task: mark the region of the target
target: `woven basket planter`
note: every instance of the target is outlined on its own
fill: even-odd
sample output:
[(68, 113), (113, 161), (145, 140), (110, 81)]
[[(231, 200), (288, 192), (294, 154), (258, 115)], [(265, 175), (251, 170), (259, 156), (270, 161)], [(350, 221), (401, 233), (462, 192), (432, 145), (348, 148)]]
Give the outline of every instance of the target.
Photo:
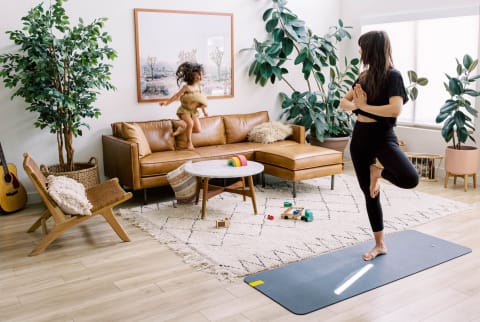
[(65, 176), (76, 180), (84, 185), (86, 190), (87, 189), (99, 183), (98, 163), (96, 157), (91, 157), (87, 163), (74, 163), (74, 171), (65, 171), (66, 169), (59, 164), (55, 165), (48, 166), (42, 165), (40, 167), (41, 172), (47, 177), (48, 175), (61, 176)]

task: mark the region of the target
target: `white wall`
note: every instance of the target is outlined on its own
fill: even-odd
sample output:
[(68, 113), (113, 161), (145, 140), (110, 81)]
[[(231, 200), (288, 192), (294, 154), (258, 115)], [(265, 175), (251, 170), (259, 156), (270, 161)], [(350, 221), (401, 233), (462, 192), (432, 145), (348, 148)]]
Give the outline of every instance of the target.
[[(380, 16), (387, 16), (400, 14), (405, 15), (440, 9), (445, 10), (456, 8), (461, 8), (480, 5), (479, 0), (410, 0), (396, 1), (374, 0), (341, 0), (341, 15), (345, 22), (353, 26), (355, 31), (354, 39), (358, 39), (362, 23), (366, 19), (371, 19)], [(407, 151), (437, 154), (444, 154), (446, 144), (438, 130), (424, 129), (398, 126), (396, 130), (398, 137), (406, 142)], [(351, 55), (358, 55), (358, 47), (355, 42), (350, 42), (348, 46), (343, 49)], [(443, 39), (438, 35), (431, 35), (440, 41), (444, 41), (446, 46), (450, 45), (455, 41), (450, 39)], [(480, 131), (476, 130), (475, 137), (477, 143), (480, 143)], [(480, 129), (480, 121), (477, 117), (476, 124), (477, 129)], [(477, 108), (480, 103), (477, 99)], [(443, 92), (438, 95), (446, 95)], [(469, 144), (473, 144), (470, 140)]]
[[(162, 0), (148, 0), (136, 1), (126, 0), (108, 1), (86, 0), (71, 0), (64, 5), (73, 23), (80, 16), (87, 22), (99, 17), (109, 17), (105, 28), (113, 38), (112, 46), (118, 53), (118, 57), (113, 63), (112, 81), (117, 88), (116, 92), (103, 92), (96, 104), (102, 111), (101, 118), (88, 120), (92, 130), (85, 130), (83, 136), (75, 139), (74, 144), (76, 150), (75, 161), (84, 163), (93, 155), (99, 160), (101, 174), (103, 174), (101, 135), (110, 132), (110, 123), (117, 121), (127, 121), (169, 118), (175, 118), (176, 104), (161, 108), (155, 103), (137, 103), (136, 90), (136, 76), (133, 8), (142, 8), (222, 12), (230, 12), (234, 14), (235, 98), (210, 100), (208, 110), (210, 115), (253, 112), (259, 110), (269, 110), (272, 119), (276, 119), (281, 112), (277, 94), (283, 87), (269, 85), (264, 88), (255, 85), (247, 74), (250, 59), (248, 54), (238, 53), (240, 49), (251, 46), (253, 38), (265, 39), (264, 26), (261, 16), (271, 1), (266, 0), (218, 1), (178, 0), (174, 1)], [(4, 88), (3, 81), (0, 86), (0, 139), (8, 162), (16, 164), (19, 174), (19, 178), (30, 194), (34, 191), (22, 168), (23, 152), (27, 152), (40, 164), (58, 164), (56, 138), (46, 130), (37, 129), (33, 125), (37, 115), (25, 110), (26, 104), (21, 98), (10, 99), (13, 90)], [(339, 18), (340, 6), (337, 0), (324, 0), (320, 2), (307, 0), (291, 0), (287, 6), (306, 21), (315, 33), (322, 34)], [(25, 16), (28, 10), (41, 1), (23, 0), (9, 5), (5, 5), (0, 13), (0, 53), (10, 52), (13, 47), (5, 31), (21, 29), (21, 17)], [(34, 200), (36, 196), (29, 195), (30, 201)], [(175, 32), (169, 30), (160, 32)], [(195, 32), (194, 25), (191, 33)]]

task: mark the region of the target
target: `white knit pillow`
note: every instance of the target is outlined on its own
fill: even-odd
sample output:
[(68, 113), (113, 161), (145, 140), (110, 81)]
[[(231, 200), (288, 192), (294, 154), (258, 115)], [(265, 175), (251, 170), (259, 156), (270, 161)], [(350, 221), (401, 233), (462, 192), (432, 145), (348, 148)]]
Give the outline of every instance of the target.
[(90, 215), (92, 214), (90, 210), (92, 206), (86, 196), (85, 188), (82, 184), (75, 180), (65, 176), (59, 176), (49, 175), (47, 178), (47, 190), (50, 196), (66, 214), (71, 214)]
[(292, 129), (290, 126), (277, 121), (267, 122), (258, 125), (253, 128), (248, 134), (248, 141), (266, 144), (268, 143), (272, 143), (276, 141), (283, 140), (292, 134)]

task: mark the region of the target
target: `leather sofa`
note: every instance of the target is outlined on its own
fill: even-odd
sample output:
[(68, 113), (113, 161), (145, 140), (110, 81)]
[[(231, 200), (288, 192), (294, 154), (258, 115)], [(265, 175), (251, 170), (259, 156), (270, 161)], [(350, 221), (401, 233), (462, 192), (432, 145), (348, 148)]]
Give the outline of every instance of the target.
[(141, 157), (139, 153), (140, 148), (138, 142), (126, 139), (122, 122), (111, 123), (112, 135), (102, 135), (104, 171), (106, 177), (117, 177), (122, 185), (134, 190), (144, 189), (144, 196), (146, 200), (146, 189), (169, 184), (165, 175), (188, 161), (197, 161), (213, 159), (227, 159), (237, 154), (244, 154), (248, 160), (253, 160), (263, 163), (265, 167), (264, 173), (286, 179), (294, 182), (321, 176), (331, 175), (333, 188), (333, 175), (343, 172), (342, 153), (334, 150), (320, 147), (315, 147), (305, 144), (305, 130), (302, 126), (291, 125), (293, 134), (285, 139), (267, 144), (250, 142), (246, 139), (251, 129), (258, 125), (269, 121), (269, 116), (267, 110), (253, 113), (245, 114), (218, 115), (199, 119), (203, 130), (199, 133), (193, 133), (192, 138), (195, 149), (191, 150), (186, 149), (186, 140), (185, 135), (171, 136), (179, 124), (178, 120), (166, 119), (136, 122), (127, 122), (141, 127), (151, 150), (150, 154)]

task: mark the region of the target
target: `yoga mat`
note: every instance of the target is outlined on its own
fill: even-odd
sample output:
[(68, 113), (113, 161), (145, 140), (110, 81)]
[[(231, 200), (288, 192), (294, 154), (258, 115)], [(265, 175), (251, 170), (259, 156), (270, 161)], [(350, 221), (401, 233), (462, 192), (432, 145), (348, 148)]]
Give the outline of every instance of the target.
[(312, 258), (289, 264), (281, 267), (251, 275), (245, 278), (245, 282), (293, 313), (298, 314), (306, 314), (395, 281), (427, 269), (471, 252), (471, 249), (425, 234), (412, 230), (406, 230), (397, 233), (386, 235), (388, 254), (367, 262), (362, 260), (361, 255), (373, 248), (373, 241), (366, 242)]

